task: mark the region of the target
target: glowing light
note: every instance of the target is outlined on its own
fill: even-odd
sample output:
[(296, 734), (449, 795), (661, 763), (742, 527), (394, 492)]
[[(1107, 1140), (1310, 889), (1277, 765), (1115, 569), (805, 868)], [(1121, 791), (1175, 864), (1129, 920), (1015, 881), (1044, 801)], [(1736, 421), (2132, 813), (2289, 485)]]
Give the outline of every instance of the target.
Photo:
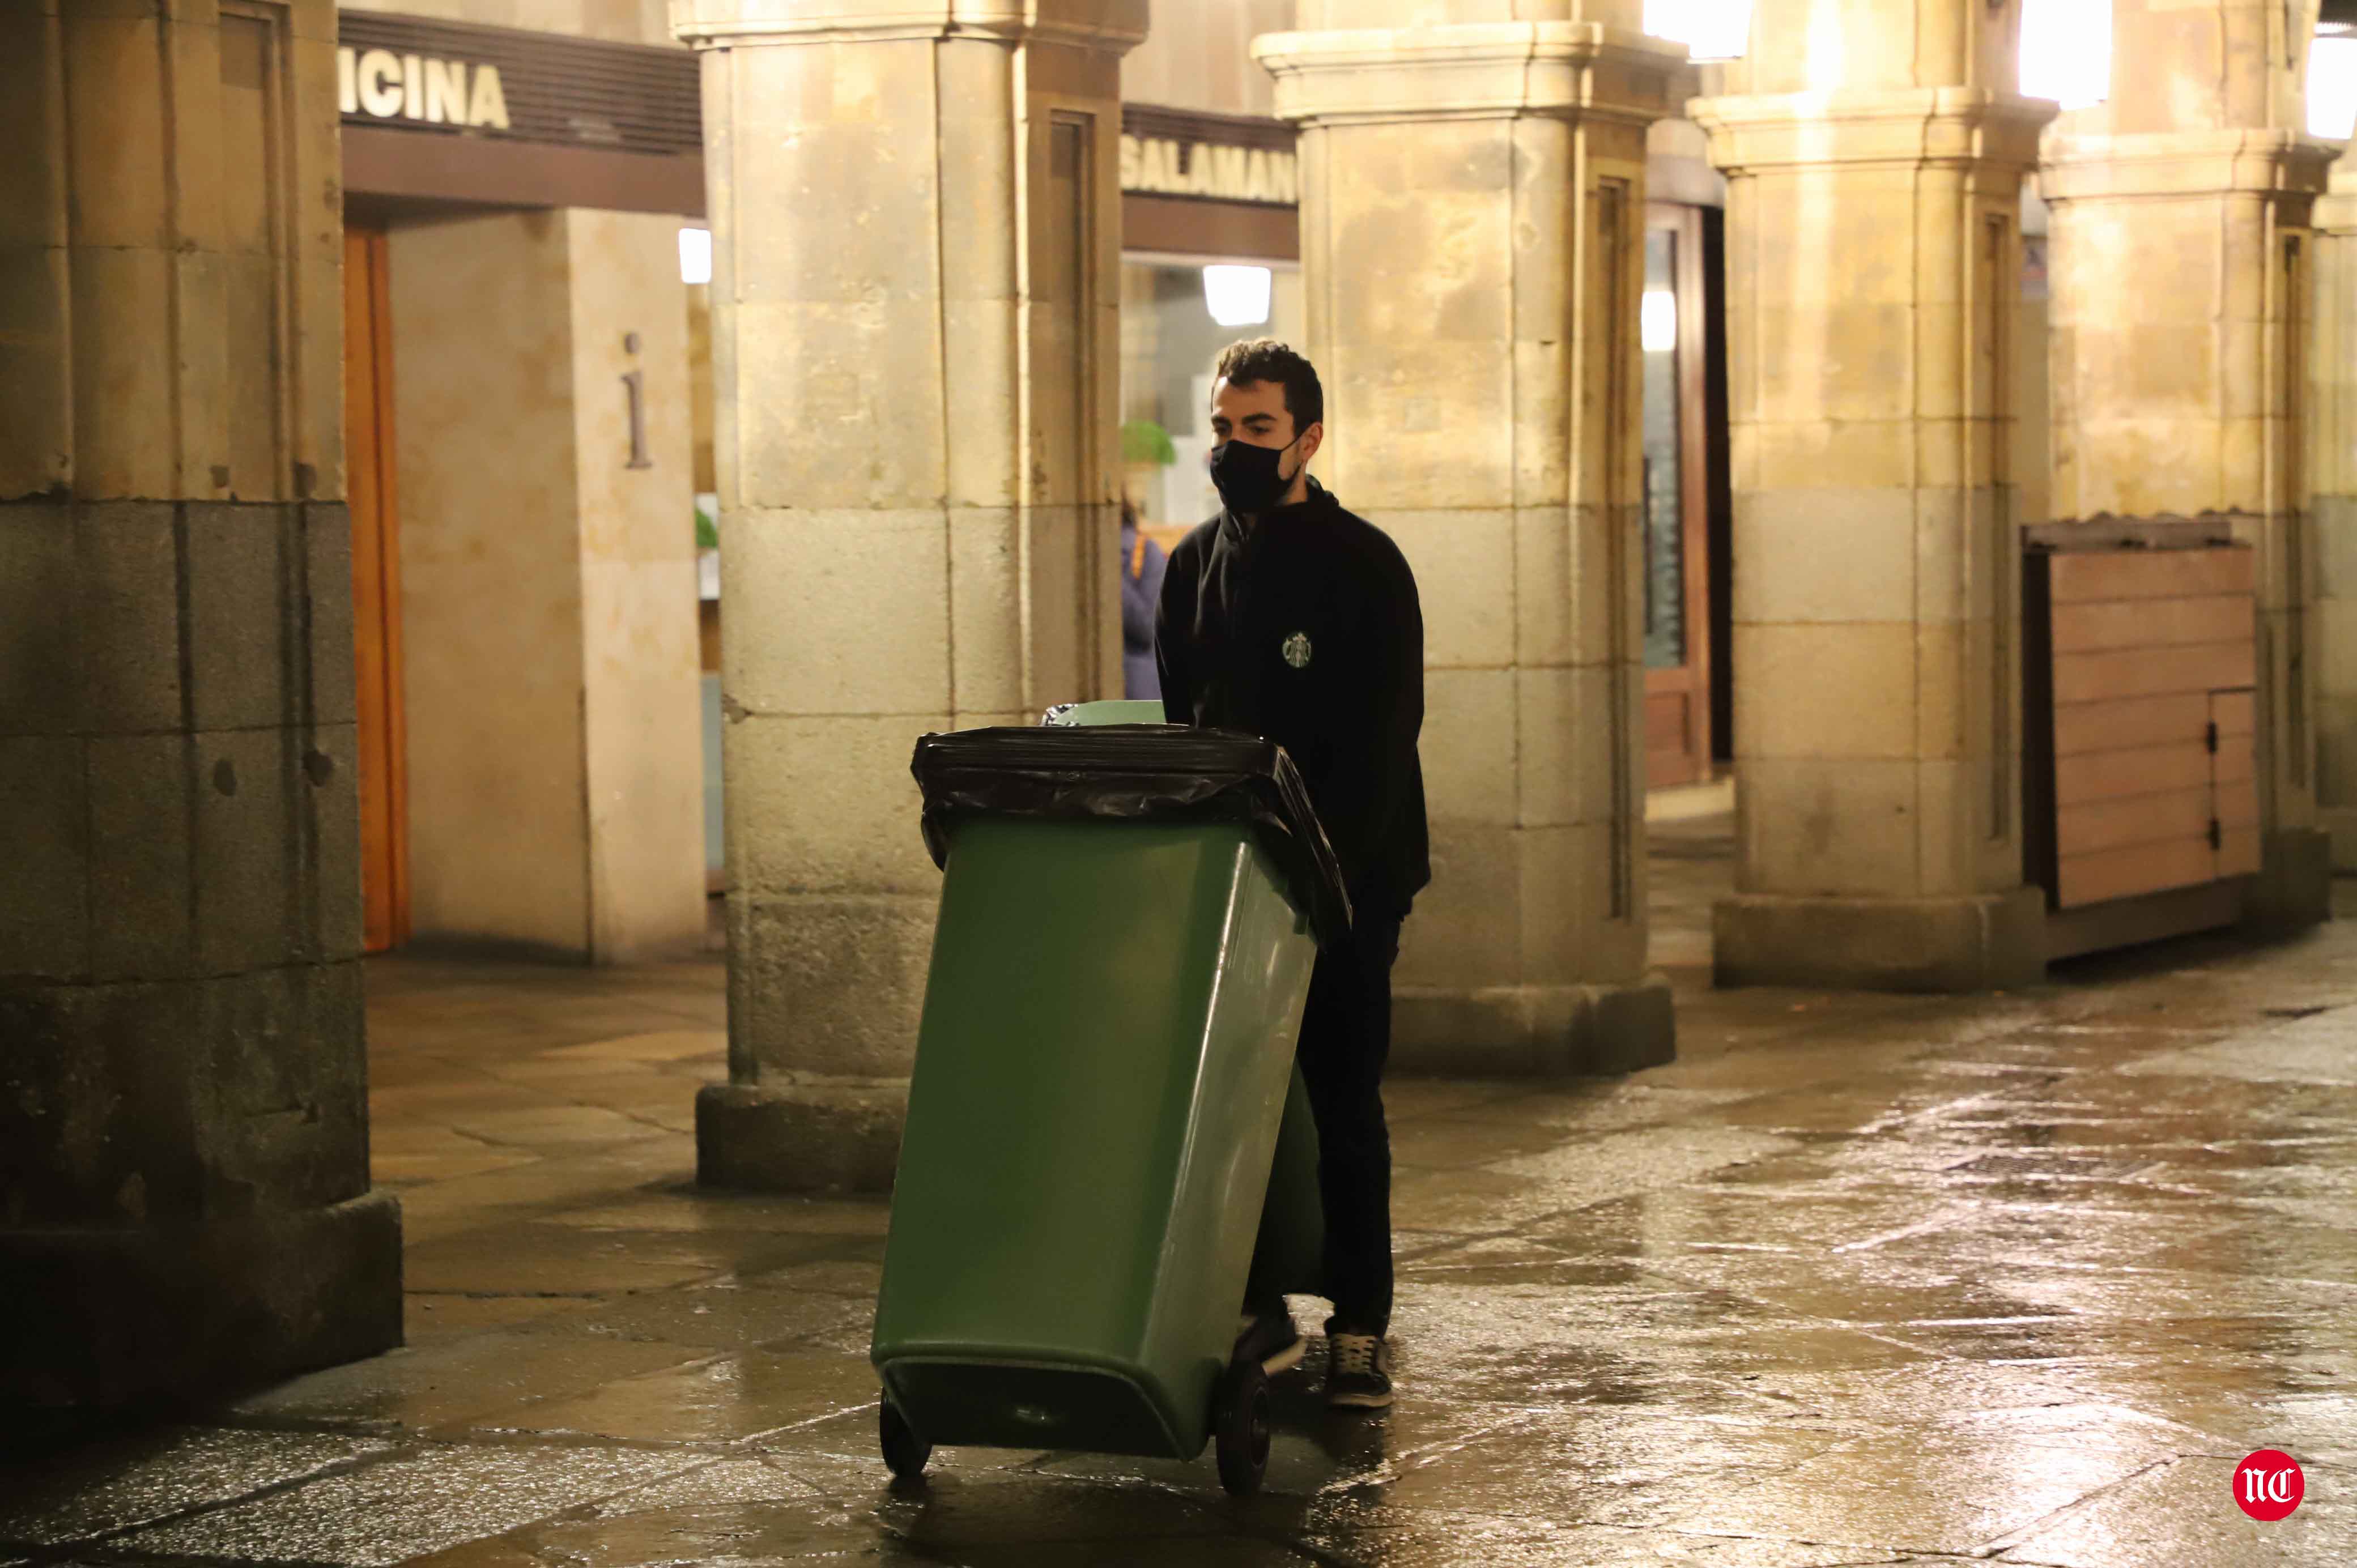
[(1641, 301), (1641, 341), (1642, 351), (1649, 353), (1671, 351), (1676, 347), (1678, 317), (1675, 294), (1665, 289), (1645, 291)]
[(709, 285), (712, 275), (712, 241), (709, 230), (694, 227), (683, 227), (679, 232), (679, 249), (683, 283), (689, 285)]
[(2357, 124), (2357, 34), (2318, 35), (2310, 45), (2307, 78), (2307, 123), (2309, 134), (2334, 141), (2348, 141)]
[(1242, 265), (1207, 265), (1202, 270), (1206, 305), (1214, 321), (1222, 327), (1233, 328), (1265, 324), (1269, 320), (1273, 277), (1269, 268)]
[(1746, 54), (1754, 0), (1646, 0), (1643, 15), (1643, 30), (1651, 36), (1685, 44), (1695, 60), (1734, 59)]
[(2108, 0), (2025, 0), (2021, 22), (2018, 90), (2025, 96), (2056, 101), (2065, 111), (2088, 107), (2104, 101), (2109, 94), (2112, 51), (2112, 5)]

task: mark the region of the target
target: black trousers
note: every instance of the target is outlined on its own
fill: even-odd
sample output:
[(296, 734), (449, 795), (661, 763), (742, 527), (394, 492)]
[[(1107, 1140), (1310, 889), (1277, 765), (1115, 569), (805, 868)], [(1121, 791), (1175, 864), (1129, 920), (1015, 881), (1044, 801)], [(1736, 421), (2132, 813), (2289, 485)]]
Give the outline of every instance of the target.
[[(1383, 1335), (1388, 1328), (1394, 1288), (1390, 1223), (1391, 1154), (1380, 1085), (1390, 1045), (1391, 979), (1401, 927), (1400, 919), (1361, 912), (1347, 942), (1320, 953), (1315, 963), (1296, 1056), (1313, 1112), (1319, 1141), (1318, 1181), (1324, 1219), (1324, 1292), (1335, 1306), (1329, 1330)], [(1254, 1300), (1247, 1305), (1259, 1311), (1280, 1304)]]

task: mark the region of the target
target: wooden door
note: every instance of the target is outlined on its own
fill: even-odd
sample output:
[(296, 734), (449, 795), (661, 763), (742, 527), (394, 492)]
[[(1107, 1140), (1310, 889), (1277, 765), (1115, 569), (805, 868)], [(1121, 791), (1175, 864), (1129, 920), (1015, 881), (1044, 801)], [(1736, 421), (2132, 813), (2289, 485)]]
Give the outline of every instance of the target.
[(2044, 875), (2054, 908), (2063, 911), (2250, 874), (2257, 865), (2255, 710), (2255, 620), (2251, 550), (2232, 548), (2058, 552), (2043, 559), (2044, 583), (2032, 606), (2046, 628), (2051, 700), (2035, 704), (2051, 714), (2052, 870)]
[(1695, 209), (1659, 203), (1651, 206), (1646, 236), (1644, 289), (1641, 309), (1642, 381), (1645, 714), (1648, 787), (1688, 784), (1709, 776), (1712, 753), (1708, 621), (1706, 408), (1705, 397), (1706, 341), (1700, 212)]
[(347, 490), (351, 519), (364, 939), (366, 950), (376, 953), (402, 944), (409, 934), (404, 726), (403, 714), (398, 537), (392, 398), (393, 391), (385, 234), (381, 231), (347, 229), (345, 238), (345, 369)]

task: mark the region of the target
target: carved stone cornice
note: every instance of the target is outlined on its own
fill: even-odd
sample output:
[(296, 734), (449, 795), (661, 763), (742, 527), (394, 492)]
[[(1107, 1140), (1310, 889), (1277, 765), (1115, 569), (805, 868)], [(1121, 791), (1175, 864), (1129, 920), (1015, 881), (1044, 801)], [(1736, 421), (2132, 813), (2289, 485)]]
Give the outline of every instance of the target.
[(1640, 126), (1676, 113), (1675, 87), (1687, 63), (1684, 47), (1598, 23), (1543, 22), (1306, 31), (1265, 35), (1253, 42), (1253, 56), (1275, 80), (1276, 117), (1305, 128), (1351, 124), (1534, 117), (1607, 119)]
[(1123, 53), (1142, 42), (1147, 34), (1148, 0), (670, 0), (671, 28), (675, 38), (695, 48), (931, 39), (973, 38), (1007, 43), (1039, 42)]
[(1694, 100), (1684, 113), (1709, 134), (1711, 162), (1731, 177), (1762, 170), (1815, 166), (1907, 167), (1955, 166), (2027, 171), (2038, 165), (2040, 130), (2058, 111), (2053, 102), (1963, 87), (1715, 97)]
[(2341, 145), (2288, 129), (2232, 128), (2119, 135), (2060, 134), (2050, 140), (2040, 180), (2041, 196), (2051, 205), (2077, 200), (2181, 197), (2228, 192), (2271, 192), (2305, 197), (2322, 193)]
[(2357, 235), (2357, 167), (2345, 161), (2334, 164), (2329, 172), (2327, 192), (2317, 199), (2311, 212), (2311, 226), (2319, 232), (2339, 237)]

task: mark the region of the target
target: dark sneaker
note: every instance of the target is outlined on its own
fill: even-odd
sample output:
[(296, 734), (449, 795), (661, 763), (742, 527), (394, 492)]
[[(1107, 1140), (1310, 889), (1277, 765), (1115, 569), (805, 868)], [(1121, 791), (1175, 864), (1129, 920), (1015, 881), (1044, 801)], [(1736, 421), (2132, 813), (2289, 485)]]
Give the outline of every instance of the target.
[(1296, 1327), (1288, 1311), (1280, 1308), (1272, 1312), (1243, 1315), (1234, 1353), (1238, 1359), (1258, 1360), (1266, 1374), (1274, 1376), (1298, 1365), (1306, 1354), (1306, 1341)]
[(1394, 1402), (1392, 1346), (1386, 1338), (1373, 1335), (1329, 1332), (1329, 1359), (1326, 1387), (1327, 1403), (1333, 1408), (1383, 1409)]

